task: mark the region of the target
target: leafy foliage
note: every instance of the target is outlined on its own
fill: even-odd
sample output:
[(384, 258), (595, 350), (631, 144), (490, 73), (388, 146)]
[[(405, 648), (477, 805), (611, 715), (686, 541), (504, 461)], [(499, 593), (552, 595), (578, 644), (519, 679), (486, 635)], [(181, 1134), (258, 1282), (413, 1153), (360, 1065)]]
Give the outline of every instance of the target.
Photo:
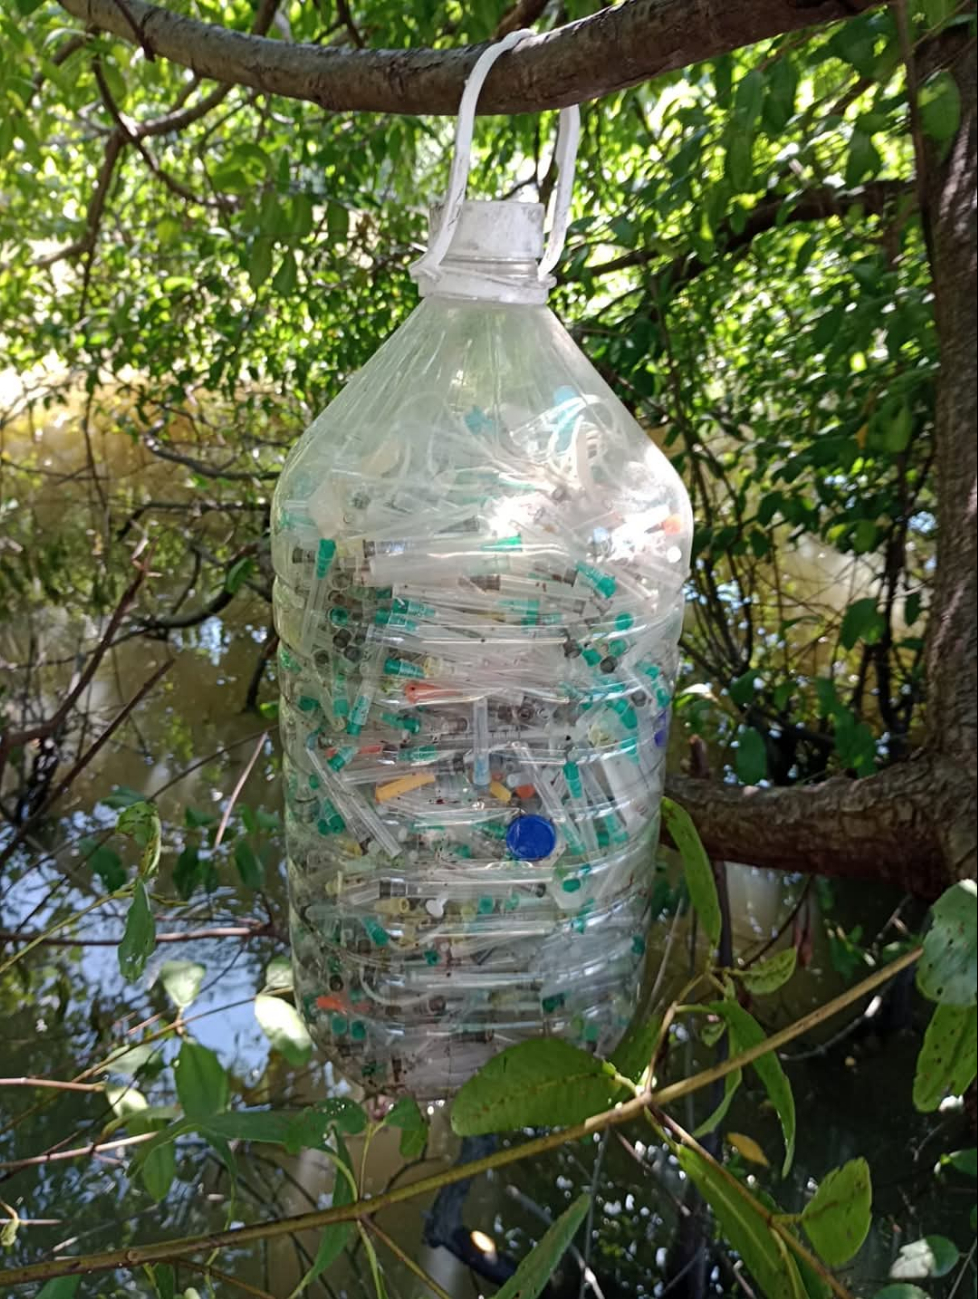
[(495, 1056), (459, 1090), (452, 1107), (452, 1128), (460, 1135), (475, 1135), (531, 1126), (569, 1125), (578, 1122), (607, 1107), (616, 1089), (605, 1065), (598, 1059), (559, 1039), (546, 1038), (516, 1044)]
[(864, 1159), (856, 1159), (829, 1173), (821, 1182), (815, 1195), (807, 1204), (801, 1216), (802, 1225), (821, 1257), (832, 1266), (843, 1266), (859, 1251), (870, 1229), (872, 1194), (869, 1167)]

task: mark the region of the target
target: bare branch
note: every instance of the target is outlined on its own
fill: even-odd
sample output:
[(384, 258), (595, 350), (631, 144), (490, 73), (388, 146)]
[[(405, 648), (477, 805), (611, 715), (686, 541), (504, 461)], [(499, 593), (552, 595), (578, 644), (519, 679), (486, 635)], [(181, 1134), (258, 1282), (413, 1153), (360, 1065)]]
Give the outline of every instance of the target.
[(125, 145), (125, 136), (116, 129), (107, 139), (101, 168), (87, 209), (85, 234), (78, 240), (37, 260), (34, 265), (40, 268), (46, 268), (60, 261), (86, 254), (91, 254), (96, 242), (116, 166)]
[[(517, 113), (569, 105), (639, 84), (665, 72), (786, 32), (851, 17), (855, 7), (849, 0), (822, 0), (788, 3), (783, 0), (700, 0), (694, 7), (685, 0), (627, 0), (549, 33), (528, 39), (517, 50), (504, 56), (492, 70), (478, 105), (481, 113)], [(455, 114), (466, 78), (482, 46), (449, 50), (349, 50), (288, 43), (233, 31), (177, 14), (142, 0), (127, 0), (125, 15), (114, 0), (60, 0), (68, 14), (194, 70), (198, 75), (315, 103), (334, 111), (355, 110), (391, 113)]]

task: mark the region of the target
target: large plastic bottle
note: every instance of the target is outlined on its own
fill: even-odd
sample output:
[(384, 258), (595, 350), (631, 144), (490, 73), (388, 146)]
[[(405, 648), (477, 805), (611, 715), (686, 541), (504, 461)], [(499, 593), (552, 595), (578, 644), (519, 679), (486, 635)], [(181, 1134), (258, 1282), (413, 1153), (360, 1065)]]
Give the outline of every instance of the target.
[(605, 1054), (631, 1018), (642, 974), (669, 714), (692, 532), (689, 500), (675, 471), (589, 363), (546, 305), (548, 281), (538, 278), (544, 216), (540, 205), (466, 202), (438, 277), (421, 279), (423, 302), (307, 430), (287, 460), (276, 492), (272, 518), (293, 957), (297, 999), (314, 1038), (342, 1072), (373, 1090), (447, 1096), (495, 1052), (527, 1037), (550, 1033)]

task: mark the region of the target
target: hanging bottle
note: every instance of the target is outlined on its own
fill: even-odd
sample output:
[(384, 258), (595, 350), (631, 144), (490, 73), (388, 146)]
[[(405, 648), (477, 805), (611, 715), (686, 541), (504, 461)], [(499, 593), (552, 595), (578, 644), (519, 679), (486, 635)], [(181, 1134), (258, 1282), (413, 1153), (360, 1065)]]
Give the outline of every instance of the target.
[(415, 269), (423, 302), (299, 439), (281, 474), (272, 511), (292, 950), (297, 1001), (315, 1040), (342, 1072), (372, 1090), (448, 1096), (494, 1053), (529, 1036), (554, 1035), (603, 1054), (612, 1049), (629, 1021), (642, 979), (669, 717), (692, 532), (690, 503), (677, 474), (590, 364), (545, 304), (566, 221), (576, 112), (564, 112), (560, 194), (549, 249), (544, 253), (542, 206), (515, 202), (461, 202), (469, 150), (461, 127), (450, 199), (434, 217), (431, 250)]

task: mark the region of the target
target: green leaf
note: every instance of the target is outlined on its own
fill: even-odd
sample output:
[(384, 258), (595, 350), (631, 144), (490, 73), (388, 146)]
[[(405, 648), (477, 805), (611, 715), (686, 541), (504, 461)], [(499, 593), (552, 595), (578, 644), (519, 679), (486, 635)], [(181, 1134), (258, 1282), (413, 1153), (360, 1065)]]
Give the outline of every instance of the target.
[(978, 1176), (978, 1152), (974, 1147), (950, 1153), (942, 1157), (942, 1162), (946, 1162), (957, 1171), (973, 1178)]
[(950, 141), (958, 131), (961, 119), (961, 99), (960, 92), (952, 74), (946, 70), (941, 70), (931, 75), (920, 89), (918, 104), (922, 129), (929, 136), (940, 143)]
[(203, 965), (189, 960), (169, 960), (160, 967), (159, 978), (171, 1000), (182, 1010), (192, 1004), (198, 994), (206, 970)]
[(651, 1060), (661, 1030), (662, 1016), (654, 1015), (632, 1023), (609, 1058), (618, 1073), (636, 1083), (640, 1081)]
[(772, 993), (787, 983), (794, 974), (797, 962), (797, 949), (792, 946), (750, 968), (742, 970), (732, 969), (731, 974), (740, 980), (752, 994), (761, 995)]
[(114, 1114), (118, 1118), (126, 1119), (132, 1115), (144, 1112), (148, 1109), (148, 1103), (142, 1092), (130, 1085), (105, 1086), (104, 1094)]
[(203, 864), (196, 847), (187, 846), (180, 853), (173, 871), (173, 882), (179, 896), (184, 900), (190, 899), (201, 877)]
[(155, 946), (155, 923), (145, 885), (140, 879), (136, 884), (132, 902), (127, 913), (124, 933), (118, 948), (118, 961), (121, 974), (126, 981), (132, 982), (140, 977)]
[(100, 803), (114, 810), (123, 809), (133, 805), (142, 803), (145, 799), (142, 793), (126, 786), (116, 786), (110, 794), (100, 799)]
[(154, 1201), (159, 1203), (166, 1198), (176, 1173), (176, 1165), (175, 1146), (171, 1140), (158, 1145), (148, 1153), (140, 1163), (141, 1178), (146, 1189)]
[(246, 556), (237, 560), (229, 569), (225, 578), (225, 588), (229, 594), (236, 594), (244, 584), (254, 574), (256, 567), (253, 556)]
[(755, 785), (767, 776), (767, 753), (763, 737), (753, 726), (739, 730), (735, 760), (735, 770), (739, 780), (746, 785)]
[(81, 1276), (55, 1278), (48, 1281), (37, 1295), (37, 1299), (73, 1299), (81, 1280)]
[(265, 971), (265, 981), (264, 985), (266, 990), (291, 990), (293, 986), (293, 974), (291, 960), (286, 956), (276, 956), (271, 959)]
[(297, 265), (295, 256), (291, 251), (287, 251), (272, 281), (272, 289), (281, 296), (288, 297), (294, 293), (297, 283)]
[(794, 1260), (789, 1256), (786, 1260), (773, 1233), (767, 1225), (766, 1212), (746, 1191), (741, 1194), (726, 1182), (721, 1173), (695, 1151), (682, 1146), (677, 1153), (679, 1165), (712, 1208), (721, 1232), (742, 1258), (745, 1266), (768, 1299), (796, 1299), (804, 1293)]
[(159, 1049), (151, 1044), (141, 1043), (111, 1056), (107, 1068), (113, 1074), (124, 1077), (133, 1077), (152, 1060), (159, 1057)]
[(882, 160), (870, 137), (866, 132), (857, 129), (852, 132), (845, 171), (845, 183), (848, 188), (854, 188), (868, 177), (874, 176), (879, 171)]
[(832, 1267), (842, 1266), (855, 1256), (865, 1240), (870, 1228), (872, 1192), (869, 1165), (860, 1157), (832, 1171), (821, 1182), (815, 1195), (802, 1212), (801, 1221), (805, 1231), (821, 1258)]
[(931, 1000), (942, 1004), (975, 1006), (978, 983), (978, 911), (975, 906), (978, 887), (973, 880), (963, 880), (954, 885), (941, 896), (932, 908), (932, 923), (924, 940), (922, 957), (917, 972), (917, 985), (922, 994)]
[(275, 996), (260, 994), (255, 998), (255, 1014), (262, 1029), (275, 1049), (294, 1067), (302, 1067), (309, 1061), (312, 1051), (312, 1042), (307, 1030), (294, 1006)]
[(724, 174), (735, 193), (751, 192), (754, 188), (753, 157), (753, 135), (748, 129), (742, 132), (733, 128), (727, 138), (724, 165)]
[(732, 681), (728, 689), (731, 700), (740, 708), (744, 708), (755, 698), (757, 691), (755, 684), (757, 680), (757, 673), (753, 670), (749, 670)]
[(208, 827), (217, 823), (218, 817), (212, 813), (196, 809), (190, 806), (186, 806), (184, 814), (184, 819), (187, 829), (203, 828)]
[(157, 1299), (175, 1299), (175, 1276), (173, 1267), (168, 1264), (162, 1263), (154, 1266), (151, 1270), (153, 1283), (156, 1291)]
[(174, 1071), (177, 1093), (187, 1118), (196, 1121), (206, 1120), (227, 1108), (229, 1097), (229, 1085), (227, 1073), (216, 1054), (204, 1046), (185, 1040), (174, 1063)]
[(904, 605), (904, 619), (908, 626), (914, 624), (920, 615), (922, 604), (922, 597), (920, 592), (913, 592), (907, 596)]
[(734, 96), (734, 111), (738, 117), (737, 127), (751, 128), (760, 114), (764, 98), (766, 76), (762, 67), (758, 66), (751, 69), (738, 81)]
[(925, 1291), (914, 1285), (905, 1283), (889, 1285), (876, 1292), (872, 1299), (930, 1299)]
[(252, 1110), (245, 1109), (226, 1111), (209, 1115), (202, 1125), (202, 1132), (229, 1140), (237, 1140), (287, 1146), (289, 1134), (296, 1117), (288, 1111)]
[(902, 1246), (896, 1259), (890, 1269), (889, 1276), (895, 1280), (919, 1280), (945, 1276), (954, 1268), (960, 1257), (960, 1252), (950, 1239), (941, 1235), (932, 1235)]
[(874, 597), (868, 597), (856, 601), (849, 605), (843, 617), (840, 632), (841, 643), (847, 649), (853, 649), (860, 639), (871, 645), (880, 639), (885, 629), (885, 621), (878, 609)]
[(697, 1138), (714, 1130), (724, 1118), (742, 1082), (743, 1075), (742, 1070), (738, 1069), (724, 1076), (724, 1093), (720, 1102), (712, 1113), (694, 1130), (693, 1135)]
[(235, 845), (234, 858), (242, 882), (248, 889), (259, 890), (263, 888), (265, 883), (264, 867), (249, 841), (245, 839), (239, 839)]
[(587, 1215), (590, 1199), (589, 1194), (583, 1194), (552, 1223), (542, 1238), (509, 1279), (496, 1293), (495, 1299), (537, 1299), (554, 1275), (558, 1263), (570, 1245), (577, 1230)]
[(154, 805), (148, 802), (140, 801), (125, 808), (119, 815), (116, 827), (119, 832), (133, 838), (143, 850), (139, 865), (139, 873), (142, 878), (152, 878), (158, 867), (161, 849), (161, 824), (158, 811)]
[(722, 929), (722, 916), (712, 867), (693, 823), (685, 809), (671, 799), (662, 798), (661, 815), (665, 827), (683, 860), (685, 880), (691, 901), (712, 948), (716, 947), (719, 942)]
[[(260, 235), (255, 239), (250, 256), (248, 266), (248, 276), (250, 285), (253, 290), (257, 291), (268, 278), (272, 270), (273, 240), (268, 236)], [(218, 188), (233, 188), (225, 181), (224, 186), (218, 184)]]
[(883, 433), (883, 447), (892, 454), (899, 454), (906, 450), (910, 443), (913, 429), (913, 422), (910, 410), (906, 403), (901, 403), (897, 409), (895, 414), (887, 423)]
[(105, 844), (95, 844), (90, 840), (83, 840), (81, 844), (85, 862), (101, 880), (108, 891), (114, 892), (122, 887), (126, 881), (126, 872), (119, 855)]
[(285, 1134), (284, 1145), (289, 1153), (296, 1154), (305, 1149), (325, 1149), (334, 1132), (339, 1132), (348, 1135), (357, 1135), (366, 1129), (367, 1117), (360, 1105), (348, 1098), (329, 1098), (292, 1116)]
[(428, 1130), (426, 1121), (416, 1101), (410, 1097), (405, 1097), (395, 1103), (383, 1120), (384, 1124), (402, 1130), (399, 1147), (400, 1153), (406, 1160), (418, 1157), (423, 1151), (427, 1143)]
[[(296, 1289), (296, 1296), (335, 1262), (349, 1240), (354, 1228), (352, 1222), (340, 1222), (327, 1225), (324, 1229), (313, 1264)], [(337, 1167), (333, 1192), (333, 1207), (344, 1207), (354, 1202), (354, 1189), (355, 1183), (353, 1163), (339, 1133), (335, 1137), (335, 1149), (334, 1162), (343, 1165), (351, 1176), (346, 1175)]]
[(410, 1096), (399, 1099), (383, 1118), (384, 1125), (406, 1130), (422, 1128), (426, 1126), (426, 1122), (416, 1100)]
[(608, 1107), (614, 1085), (600, 1060), (557, 1038), (541, 1038), (518, 1043), (490, 1059), (476, 1075), (463, 1084), (454, 1101), (451, 1117), (452, 1128), (459, 1136), (478, 1135), (533, 1126), (563, 1126), (578, 1122)]
[(331, 202), (327, 205), (326, 222), (327, 236), (331, 242), (343, 242), (348, 238), (349, 216), (347, 209), (339, 203)]
[(930, 1020), (917, 1061), (913, 1086), (913, 1104), (920, 1111), (929, 1112), (937, 1109), (946, 1095), (963, 1095), (978, 1070), (978, 1007), (963, 1007), (952, 1005), (937, 1005)]
[(769, 88), (763, 108), (763, 118), (765, 125), (770, 133), (776, 135), (785, 130), (793, 114), (798, 81), (798, 75), (792, 60), (783, 54), (771, 67), (769, 75)]
[(3, 1224), (0, 1234), (0, 1248), (9, 1249), (15, 1244), (21, 1220), (15, 1208), (10, 1207), (11, 1215)]
[[(781, 1175), (786, 1176), (793, 1160), (796, 1130), (796, 1117), (793, 1093), (787, 1077), (774, 1051), (753, 1060), (751, 1066), (761, 1080), (781, 1122), (785, 1146), (785, 1158)], [(765, 1042), (765, 1034), (755, 1019), (735, 1001), (726, 1000), (708, 1003), (707, 1009), (726, 1020), (729, 1028), (731, 1056)]]

